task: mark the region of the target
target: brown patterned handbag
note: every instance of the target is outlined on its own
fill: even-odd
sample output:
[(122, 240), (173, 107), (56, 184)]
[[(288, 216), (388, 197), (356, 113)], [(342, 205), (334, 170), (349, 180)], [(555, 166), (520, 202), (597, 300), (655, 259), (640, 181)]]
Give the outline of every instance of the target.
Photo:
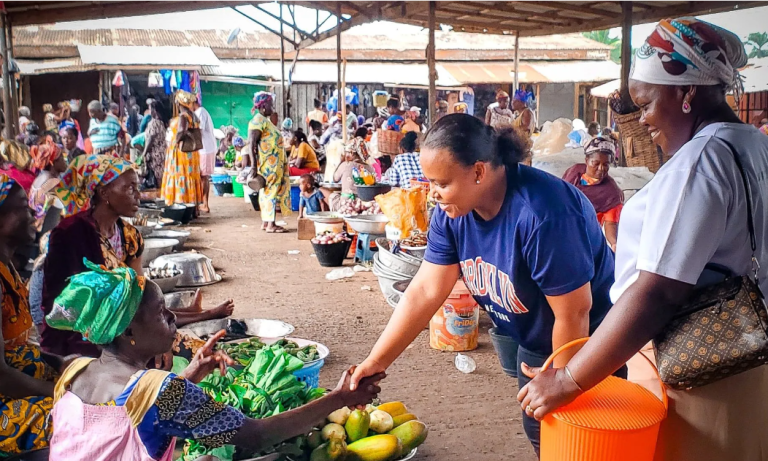
[(720, 283), (695, 289), (689, 301), (665, 328), (654, 340), (657, 365), (661, 378), (668, 387), (679, 390), (685, 390), (703, 386), (752, 369), (768, 363), (768, 311), (757, 280), (759, 265), (755, 256), (756, 246), (751, 197), (748, 181), (739, 158), (733, 146), (723, 140), (731, 149), (745, 188), (754, 280), (749, 276), (728, 277)]

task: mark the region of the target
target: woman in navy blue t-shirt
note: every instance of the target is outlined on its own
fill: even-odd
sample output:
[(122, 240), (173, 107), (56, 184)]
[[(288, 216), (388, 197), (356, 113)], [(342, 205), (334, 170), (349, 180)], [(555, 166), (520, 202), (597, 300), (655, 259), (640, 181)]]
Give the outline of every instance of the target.
[[(511, 129), (498, 132), (472, 116), (455, 114), (440, 119), (426, 135), (421, 151), (421, 166), (431, 185), (431, 195), (439, 205), (432, 219), (425, 260), (400, 302), (384, 332), (365, 361), (356, 369), (353, 382), (386, 369), (420, 333), (451, 292), (460, 275), (476, 300), (491, 316), (498, 334), (509, 336), (519, 344), (517, 359), (519, 387), (524, 386), (554, 349), (575, 339), (590, 336), (610, 309), (609, 290), (613, 282), (614, 259), (598, 223), (593, 205), (575, 187), (549, 174), (517, 163), (528, 151), (526, 143)], [(525, 410), (523, 420), (525, 431), (538, 454), (539, 424)], [(564, 367), (575, 351), (561, 354), (555, 361), (555, 367)]]

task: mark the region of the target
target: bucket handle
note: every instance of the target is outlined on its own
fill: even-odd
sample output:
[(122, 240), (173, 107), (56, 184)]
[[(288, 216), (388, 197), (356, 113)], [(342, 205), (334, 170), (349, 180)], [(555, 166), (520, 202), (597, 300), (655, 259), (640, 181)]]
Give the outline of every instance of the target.
[[(553, 352), (549, 358), (545, 362), (541, 368), (542, 373), (551, 367), (555, 358), (561, 353), (575, 346), (586, 343), (591, 338), (586, 337), (584, 338), (577, 339), (563, 345)], [(656, 366), (641, 350), (639, 353), (651, 367), (659, 381), (662, 398), (662, 402), (666, 410), (668, 410), (668, 397), (666, 391), (666, 387), (663, 382)]]

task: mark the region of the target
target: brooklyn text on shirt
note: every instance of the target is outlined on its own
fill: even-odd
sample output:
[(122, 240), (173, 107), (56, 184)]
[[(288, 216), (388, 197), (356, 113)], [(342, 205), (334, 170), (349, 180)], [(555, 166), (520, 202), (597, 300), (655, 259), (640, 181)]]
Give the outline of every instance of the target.
[[(495, 304), (509, 313), (516, 314), (524, 314), (529, 312), (517, 296), (512, 282), (509, 275), (500, 270), (493, 264), (483, 261), (481, 256), (474, 259), (468, 259), (460, 262), (461, 270), (466, 287), (473, 296), (487, 297)], [(505, 320), (509, 321), (506, 315), (489, 305), (484, 305), (487, 311)]]

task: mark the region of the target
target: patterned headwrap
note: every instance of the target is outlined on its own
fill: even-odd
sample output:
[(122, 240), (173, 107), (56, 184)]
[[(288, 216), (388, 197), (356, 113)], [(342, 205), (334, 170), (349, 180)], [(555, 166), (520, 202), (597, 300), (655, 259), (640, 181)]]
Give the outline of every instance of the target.
[(245, 143), (242, 137), (238, 136), (236, 136), (233, 140), (233, 145), (237, 148), (243, 148), (245, 145)]
[(92, 344), (108, 344), (125, 331), (133, 319), (140, 305), (146, 281), (132, 269), (127, 267), (120, 267), (110, 271), (85, 259), (84, 264), (90, 270), (71, 277), (67, 286), (55, 300), (51, 313), (46, 316), (46, 321), (49, 326), (58, 329), (82, 333), (84, 338)]
[(92, 197), (97, 186), (109, 184), (125, 172), (134, 169), (134, 164), (122, 158), (111, 155), (81, 155), (74, 159), (63, 176), (58, 188), (55, 190), (55, 194), (64, 204), (64, 213), (66, 217), (88, 209)]
[(369, 161), (370, 157), (364, 138), (354, 137), (346, 146), (346, 151), (354, 153), (359, 156), (362, 160), (367, 163)]
[(404, 124), (404, 118), (399, 115), (392, 115), (387, 119), (386, 125), (388, 130), (400, 132), (403, 124)]
[(193, 103), (197, 102), (197, 97), (193, 94), (189, 92), (182, 90), (178, 90), (176, 94), (175, 101), (180, 105), (188, 109), (193, 110)]
[(0, 163), (9, 163), (19, 170), (26, 170), (32, 167), (33, 160), (29, 152), (29, 148), (24, 144), (19, 142), (4, 139), (0, 141)]
[(15, 180), (4, 174), (0, 174), (0, 205), (2, 205), (10, 192), (11, 188), (15, 184)]
[(747, 64), (747, 56), (741, 40), (734, 34), (726, 30), (695, 18), (682, 18), (671, 20), (662, 20), (640, 48), (636, 52), (629, 78), (639, 81), (652, 84), (682, 86), (687, 85), (722, 85), (740, 95), (741, 81), (737, 70)]
[(33, 166), (36, 170), (41, 171), (56, 161), (62, 154), (62, 150), (55, 144), (50, 136), (47, 136), (44, 144), (38, 145), (33, 145), (30, 149), (30, 154), (33, 159)]
[(268, 105), (273, 103), (273, 97), (271, 93), (263, 91), (261, 91), (254, 94), (253, 102), (256, 109), (260, 109)]
[(509, 95), (506, 91), (500, 90), (496, 93), (496, 100), (502, 99), (504, 98), (509, 99)]
[(589, 155), (600, 152), (607, 153), (613, 158), (616, 154), (616, 147), (615, 143), (611, 140), (599, 137), (595, 137), (597, 138), (593, 138), (585, 148), (585, 154)]
[(44, 112), (52, 112), (53, 110), (53, 106), (50, 104), (43, 104), (42, 108)]
[(293, 122), (291, 118), (287, 118), (283, 120), (282, 124), (282, 128), (285, 130), (291, 130), (293, 127)]

